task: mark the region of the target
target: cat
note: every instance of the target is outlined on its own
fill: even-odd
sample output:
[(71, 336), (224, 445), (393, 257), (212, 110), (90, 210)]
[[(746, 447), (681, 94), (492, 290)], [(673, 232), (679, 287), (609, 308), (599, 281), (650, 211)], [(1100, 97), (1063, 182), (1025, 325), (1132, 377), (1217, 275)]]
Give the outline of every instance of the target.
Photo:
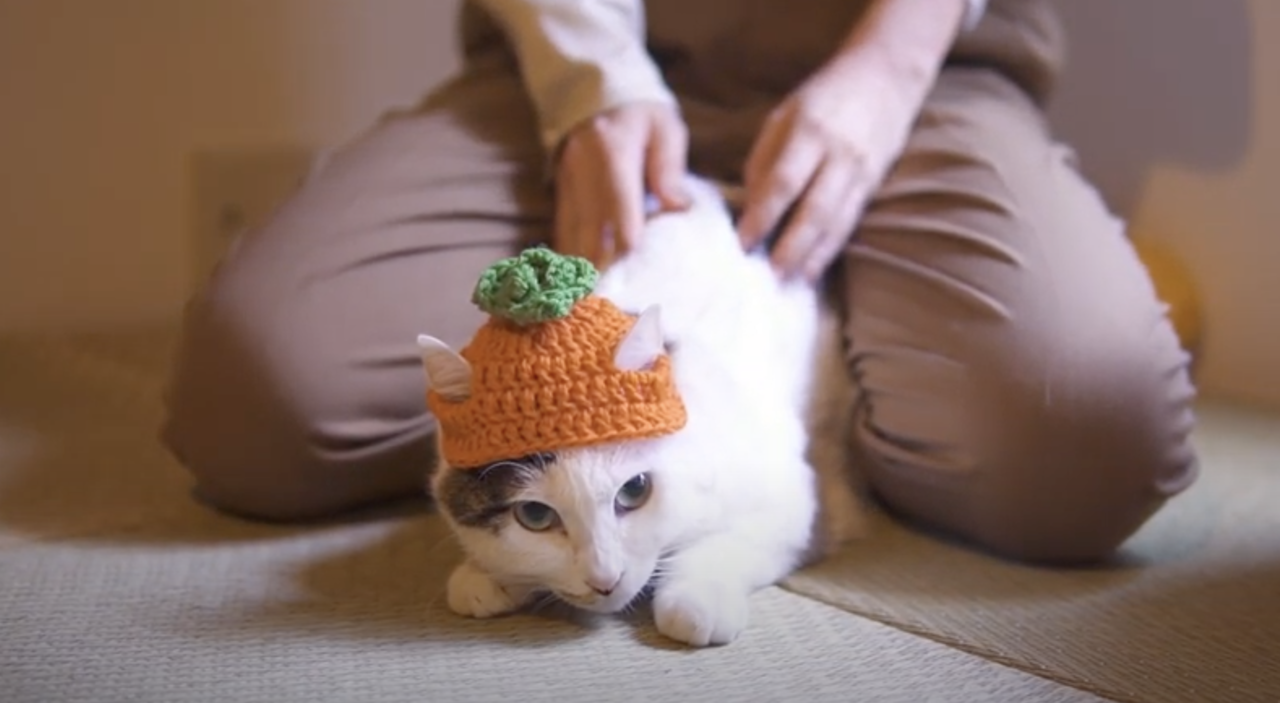
[[(817, 286), (799, 279), (785, 280), (772, 270), (764, 251), (744, 252), (737, 238), (728, 201), (710, 180), (691, 178), (692, 205), (687, 211), (656, 215), (648, 221), (638, 245), (601, 273), (594, 292), (637, 318), (613, 357), (620, 370), (640, 369), (669, 352), (676, 384), (687, 408), (687, 425), (670, 436), (512, 458), (475, 470), (453, 470), (442, 460), (429, 481), (430, 492), (466, 556), (447, 580), (446, 603), (456, 613), (481, 619), (509, 613), (547, 595), (584, 610), (607, 614), (629, 609), (642, 595), (650, 595), (656, 629), (670, 639), (695, 647), (730, 644), (747, 628), (751, 594), (828, 555), (863, 532), (863, 507), (848, 442), (854, 399), (835, 308)], [(468, 362), (437, 339), (424, 335), (418, 339), (429, 383), (439, 392), (465, 397), (470, 379)]]

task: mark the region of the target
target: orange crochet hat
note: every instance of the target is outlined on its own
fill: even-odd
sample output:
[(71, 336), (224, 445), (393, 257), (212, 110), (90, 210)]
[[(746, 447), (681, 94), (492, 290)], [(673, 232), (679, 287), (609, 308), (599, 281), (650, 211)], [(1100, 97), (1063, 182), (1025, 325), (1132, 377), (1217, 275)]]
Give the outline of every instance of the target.
[(644, 370), (621, 370), (615, 364), (615, 352), (638, 319), (593, 293), (598, 271), (585, 259), (559, 255), (546, 248), (535, 248), (494, 264), (482, 274), (471, 301), (491, 316), (460, 354), (471, 366), (470, 393), (458, 402), (429, 389), (426, 402), (440, 425), (444, 458), (454, 467), (471, 468), (539, 453), (616, 441), (656, 437), (680, 430), (686, 422), (686, 410), (674, 382), (669, 356), (662, 354)]

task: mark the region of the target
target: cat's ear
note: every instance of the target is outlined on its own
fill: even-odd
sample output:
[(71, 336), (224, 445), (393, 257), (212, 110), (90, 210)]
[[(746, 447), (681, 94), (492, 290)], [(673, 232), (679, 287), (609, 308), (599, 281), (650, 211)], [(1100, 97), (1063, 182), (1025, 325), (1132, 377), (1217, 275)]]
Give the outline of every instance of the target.
[(427, 376), (430, 388), (446, 399), (455, 402), (469, 398), (471, 388), (472, 370), (470, 365), (462, 356), (455, 352), (445, 343), (429, 335), (418, 335), (417, 341), (424, 370)]
[(660, 315), (660, 308), (655, 305), (644, 310), (638, 318), (633, 326), (620, 343), (614, 354), (614, 364), (620, 371), (638, 371), (650, 368), (665, 351), (665, 347)]

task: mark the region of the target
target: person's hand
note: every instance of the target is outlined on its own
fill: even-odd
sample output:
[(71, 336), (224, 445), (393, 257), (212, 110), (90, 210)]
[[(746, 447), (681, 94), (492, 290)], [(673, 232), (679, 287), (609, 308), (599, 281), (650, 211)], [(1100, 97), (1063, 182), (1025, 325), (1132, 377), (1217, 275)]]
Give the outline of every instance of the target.
[(782, 227), (772, 248), (771, 259), (778, 272), (786, 277), (800, 275), (812, 281), (820, 277), (851, 237), (868, 199), (902, 151), (925, 92), (879, 51), (859, 51), (824, 66), (779, 105), (767, 119), (749, 155), (744, 169), (745, 205), (738, 229), (743, 246), (750, 249)]
[(675, 108), (659, 103), (632, 103), (600, 114), (580, 125), (566, 137), (555, 168), (556, 208), (552, 247), (561, 254), (583, 256), (602, 269), (635, 244), (645, 224), (645, 194), (655, 195), (660, 211), (684, 210), (690, 203), (683, 189), (687, 158), (688, 131)]

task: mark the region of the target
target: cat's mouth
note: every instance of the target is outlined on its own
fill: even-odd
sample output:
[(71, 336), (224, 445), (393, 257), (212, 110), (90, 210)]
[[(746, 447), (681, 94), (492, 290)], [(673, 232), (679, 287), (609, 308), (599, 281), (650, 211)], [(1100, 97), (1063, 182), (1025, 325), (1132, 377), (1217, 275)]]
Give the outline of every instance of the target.
[(599, 597), (587, 594), (577, 594), (560, 591), (553, 591), (553, 594), (559, 599), (564, 602), (577, 607), (587, 608), (599, 600)]
[(637, 598), (636, 594), (629, 595), (616, 592), (608, 596), (601, 596), (593, 593), (587, 594), (580, 594), (561, 592), (554, 592), (557, 598), (572, 606), (585, 610), (605, 614), (612, 613), (626, 609)]
[(552, 590), (551, 593), (560, 600), (570, 605), (585, 610), (605, 614), (626, 610), (638, 603), (652, 597), (656, 579), (656, 574), (635, 591), (620, 589), (607, 596), (602, 596), (593, 592), (573, 593), (564, 591)]

